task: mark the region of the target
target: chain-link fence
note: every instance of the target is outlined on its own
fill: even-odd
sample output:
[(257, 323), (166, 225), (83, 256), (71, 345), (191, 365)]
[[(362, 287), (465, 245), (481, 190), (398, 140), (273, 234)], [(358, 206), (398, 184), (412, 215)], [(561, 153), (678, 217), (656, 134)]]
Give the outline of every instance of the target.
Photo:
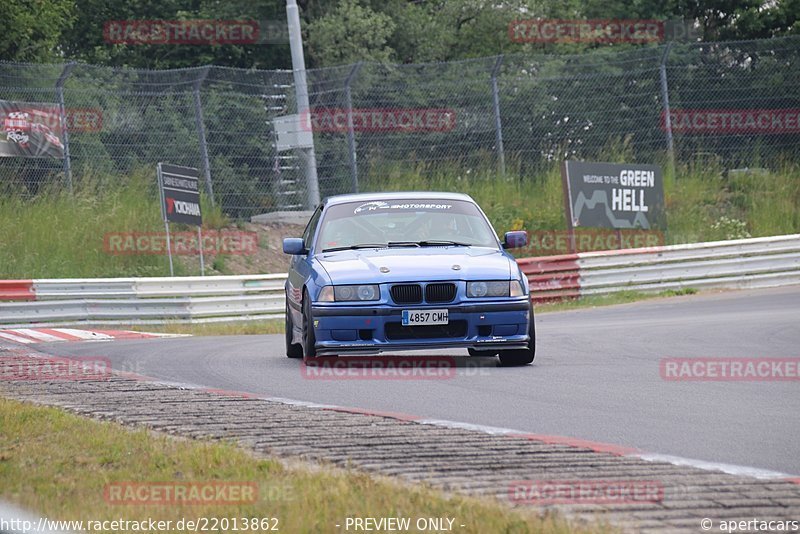
[[(532, 179), (564, 158), (653, 162), (668, 166), (713, 161), (719, 168), (766, 167), (781, 161), (798, 161), (800, 147), (800, 36), (758, 41), (676, 44), (569, 55), (509, 55), (446, 63), (390, 65), (366, 63), (308, 71), (309, 94), (321, 196), (381, 187), (390, 178), (412, 172), (423, 177), (471, 172)], [(46, 65), (0, 63), (0, 101), (61, 104), (66, 127), (64, 159), (0, 157), (0, 183), (5, 193), (34, 194), (45, 184), (73, 185), (89, 179), (111, 184), (138, 168), (154, 169), (159, 160), (202, 168), (207, 192), (231, 217), (242, 218), (269, 211), (307, 208), (303, 168), (295, 150), (277, 151), (273, 119), (296, 112), (292, 72), (207, 67), (162, 71), (109, 68), (82, 64)]]

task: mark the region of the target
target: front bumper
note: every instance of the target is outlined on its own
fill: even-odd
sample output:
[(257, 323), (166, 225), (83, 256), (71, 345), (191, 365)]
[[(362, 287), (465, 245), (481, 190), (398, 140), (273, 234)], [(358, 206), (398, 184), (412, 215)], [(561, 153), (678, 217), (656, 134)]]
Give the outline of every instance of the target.
[[(528, 327), (532, 308), (526, 296), (519, 299), (505, 299), (501, 301), (456, 303), (444, 305), (413, 305), (403, 306), (380, 304), (351, 306), (314, 304), (312, 308), (316, 340), (316, 351), (318, 355), (373, 354), (389, 351), (454, 348), (470, 348), (489, 351), (528, 348)], [(401, 322), (402, 309), (446, 309), (449, 314), (448, 326), (432, 327), (402, 327)]]

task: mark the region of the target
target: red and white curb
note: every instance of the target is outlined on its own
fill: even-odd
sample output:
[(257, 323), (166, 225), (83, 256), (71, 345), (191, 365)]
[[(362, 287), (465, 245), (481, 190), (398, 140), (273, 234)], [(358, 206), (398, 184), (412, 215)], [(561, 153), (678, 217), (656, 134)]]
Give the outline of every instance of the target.
[(91, 330), (68, 328), (17, 328), (0, 330), (0, 339), (23, 345), (54, 342), (79, 341), (106, 341), (124, 339), (162, 338), (167, 337), (184, 337), (186, 334), (173, 334), (140, 332), (123, 330)]

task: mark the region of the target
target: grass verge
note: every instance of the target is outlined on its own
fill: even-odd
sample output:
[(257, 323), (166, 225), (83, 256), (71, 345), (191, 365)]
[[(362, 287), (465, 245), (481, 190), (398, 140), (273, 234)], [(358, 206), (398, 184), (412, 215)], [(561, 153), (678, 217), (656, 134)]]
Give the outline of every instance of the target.
[[(674, 175), (666, 174), (664, 180), (665, 209), (668, 227), (663, 232), (663, 243), (668, 245), (800, 233), (800, 164), (778, 160), (771, 169), (760, 172), (730, 173), (717, 164), (706, 162), (679, 165)], [(508, 230), (547, 231), (564, 231), (565, 225), (563, 193), (560, 167), (556, 164), (534, 175), (516, 173), (513, 169), (504, 177), (497, 177), (494, 169), (466, 169), (444, 164), (435, 167), (404, 165), (382, 167), (362, 183), (363, 191), (450, 191), (467, 193), (479, 203), (500, 235)], [(529, 247), (521, 251), (522, 256), (563, 254), (569, 251)], [(632, 154), (612, 152), (598, 161), (635, 161)]]
[[(0, 197), (0, 278), (118, 277), (131, 276), (166, 276), (170, 272), (164, 255), (112, 255), (104, 250), (104, 234), (115, 232), (163, 232), (152, 170), (142, 170), (123, 178), (84, 179), (73, 197), (63, 191), (44, 191), (29, 200), (14, 194)], [(800, 164), (780, 161), (764, 172), (728, 172), (712, 163), (681, 164), (674, 175), (666, 174), (664, 181), (667, 228), (663, 237), (664, 244), (673, 244), (800, 233)], [(466, 192), (478, 201), (500, 234), (508, 230), (549, 231), (563, 232), (565, 226), (562, 187), (558, 165), (554, 164), (543, 171), (510, 172), (504, 177), (498, 177), (493, 169), (463, 169), (454, 164), (429, 168), (424, 165), (405, 164), (374, 169), (361, 183), (363, 191), (386, 191), (409, 190)], [(203, 199), (204, 220), (210, 229), (231, 226), (219, 208), (213, 208)], [(176, 274), (198, 274), (196, 257), (179, 257), (176, 261)], [(516, 251), (518, 256), (562, 254), (567, 250), (532, 246)], [(209, 266), (226, 273), (226, 256), (218, 254)], [(630, 154), (615, 153), (604, 159), (608, 161), (633, 161)]]
[(242, 335), (275, 334), (282, 334), (284, 330), (284, 319), (271, 319), (273, 320), (243, 321), (188, 324), (174, 323), (166, 323), (162, 325), (135, 325), (128, 327), (114, 327), (114, 329), (131, 330), (142, 332), (154, 332), (174, 334), (189, 334), (197, 336)]
[[(163, 254), (111, 254), (107, 249), (106, 236), (117, 233), (127, 234), (134, 233), (163, 235), (164, 224), (161, 218), (157, 192), (151, 171), (137, 171), (122, 181), (113, 184), (90, 180), (82, 181), (73, 196), (60, 189), (40, 191), (34, 198), (29, 199), (16, 195), (0, 195), (0, 278), (18, 279), (37, 278), (71, 278), (149, 276), (169, 276), (168, 258)], [(220, 210), (209, 205), (203, 197), (201, 201), (205, 227), (218, 228), (229, 224)], [(196, 257), (175, 256), (175, 275), (199, 274)], [(184, 230), (183, 225), (172, 224), (171, 232)]]
[(681, 290), (671, 290), (655, 293), (648, 293), (633, 291), (622, 291), (609, 294), (584, 296), (576, 299), (567, 300), (556, 302), (537, 304), (535, 310), (537, 314), (543, 313), (599, 307), (630, 303), (646, 300), (696, 294), (697, 290), (690, 288), (685, 288)]
[[(38, 406), (0, 398), (0, 498), (52, 519), (93, 521), (116, 520), (142, 521), (151, 518), (175, 523), (181, 519), (212, 518), (277, 518), (280, 532), (332, 532), (349, 517), (449, 517), (466, 526), (460, 532), (563, 533), (579, 531), (578, 527), (552, 516), (541, 518), (529, 512), (513, 510), (498, 502), (446, 495), (423, 487), (402, 485), (389, 480), (341, 470), (290, 468), (274, 459), (260, 459), (228, 444), (176, 439), (142, 430), (131, 430), (115, 423), (100, 422), (70, 414), (58, 409)], [(258, 497), (253, 503), (182, 505), (120, 504), (107, 501), (104, 492), (107, 485), (125, 482), (161, 482), (167, 481), (192, 482), (226, 481), (255, 483)], [(586, 532), (603, 532), (599, 526)], [(230, 527), (213, 532), (233, 531)]]

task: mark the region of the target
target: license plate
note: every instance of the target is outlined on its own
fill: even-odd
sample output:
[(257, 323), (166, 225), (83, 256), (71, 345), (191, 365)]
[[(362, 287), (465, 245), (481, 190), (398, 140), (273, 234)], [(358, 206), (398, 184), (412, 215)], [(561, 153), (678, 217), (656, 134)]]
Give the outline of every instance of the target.
[(449, 319), (448, 317), (449, 311), (446, 309), (436, 309), (432, 310), (402, 310), (402, 325), (405, 326), (428, 325), (437, 325), (448, 324)]

